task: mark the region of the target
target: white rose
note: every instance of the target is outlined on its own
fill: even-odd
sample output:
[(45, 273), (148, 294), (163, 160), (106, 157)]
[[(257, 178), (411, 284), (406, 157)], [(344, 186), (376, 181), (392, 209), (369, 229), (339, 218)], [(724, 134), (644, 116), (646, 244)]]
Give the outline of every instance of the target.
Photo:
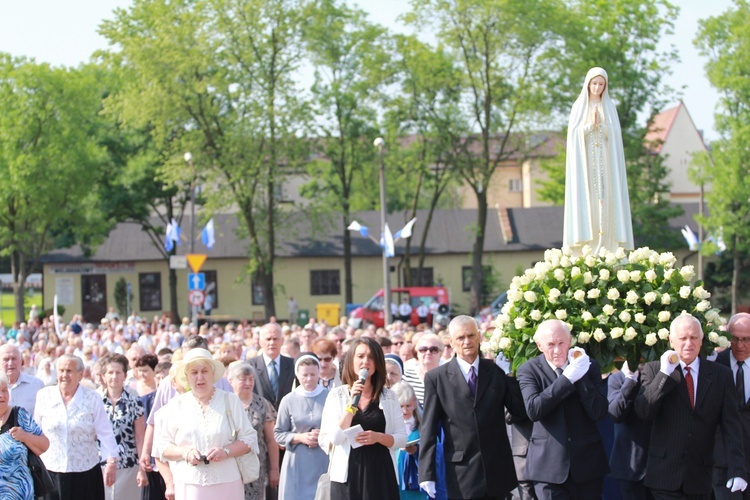
[(656, 272), (652, 269), (648, 269), (650, 270), (646, 271), (645, 276), (648, 282), (653, 282), (656, 280), (657, 276)]
[(645, 340), (645, 344), (648, 346), (652, 346), (656, 344), (657, 340), (657, 335), (654, 333), (649, 333), (648, 335), (647, 333)]
[(633, 327), (629, 327), (625, 332), (624, 336), (623, 337), (625, 341), (629, 341), (633, 339), (637, 336), (637, 332), (636, 331)]
[(674, 255), (670, 252), (665, 252), (661, 254), (660, 253), (659, 263), (667, 267), (669, 267), (673, 265), (676, 261), (676, 259)]
[(514, 321), (514, 325), (516, 329), (523, 329), (527, 324), (527, 322), (525, 318), (521, 317), (517, 317)]
[(587, 332), (583, 332), (578, 335), (577, 339), (578, 343), (588, 343), (591, 337), (591, 334)]
[(715, 344), (718, 343), (719, 339), (719, 335), (715, 332), (710, 332), (708, 335), (708, 337), (709, 341)]
[(620, 295), (619, 291), (615, 288), (611, 288), (608, 292), (606, 297), (610, 300), (614, 300), (619, 299)]
[(578, 301), (585, 301), (586, 293), (584, 290), (578, 290), (574, 292), (574, 299)]
[(565, 279), (565, 273), (562, 269), (558, 268), (559, 269), (555, 269), (554, 274), (555, 279), (557, 279), (559, 281), (564, 281)]
[(519, 301), (523, 298), (523, 293), (519, 290), (510, 289), (507, 293), (507, 297), (509, 302), (513, 303)]
[(595, 288), (596, 289), (589, 289), (587, 293), (587, 297), (590, 299), (598, 299), (600, 296), (600, 290)]
[(701, 286), (697, 286), (693, 291), (693, 295), (695, 298), (704, 300), (710, 298), (711, 296), (712, 295)]
[(632, 318), (630, 313), (627, 311), (622, 311), (618, 316), (620, 320), (624, 323), (630, 322)]
[(585, 264), (589, 267), (594, 267), (596, 264), (596, 260), (594, 256), (590, 255), (587, 255), (584, 260)]
[(613, 306), (609, 304), (607, 304), (603, 306), (603, 313), (608, 316), (611, 316), (615, 311)]
[(623, 336), (624, 332), (623, 328), (619, 327), (616, 327), (611, 330), (610, 334), (611, 338), (615, 339), (620, 337)]
[(718, 340), (718, 343), (719, 347), (724, 348), (729, 348), (731, 344), (729, 340), (729, 339), (726, 338), (722, 336), (720, 336)]
[(635, 321), (639, 324), (643, 324), (647, 318), (647, 317), (645, 314), (641, 313), (636, 313), (635, 316)]
[(659, 263), (660, 255), (658, 252), (652, 252), (650, 256), (649, 257), (649, 262), (655, 265)]
[(660, 311), (658, 314), (658, 320), (663, 323), (670, 321), (671, 315), (670, 311)]
[(502, 314), (500, 315), (499, 315), (496, 321), (498, 323), (502, 325), (506, 325), (510, 323), (510, 316), (506, 314)]
[(539, 281), (542, 281), (546, 279), (546, 275), (547, 271), (546, 272), (543, 268), (539, 267), (540, 268), (535, 268), (535, 279)]
[(704, 312), (708, 310), (711, 306), (710, 302), (706, 300), (702, 300), (697, 304), (695, 309), (700, 312)]
[(526, 269), (525, 273), (523, 273), (527, 276), (531, 277), (535, 276), (535, 272), (533, 268), (531, 269)]
[(563, 309), (559, 310), (558, 309), (555, 313), (556, 318), (562, 321), (563, 320), (567, 319), (568, 315), (567, 311)]
[(607, 269), (600, 269), (599, 272), (599, 276), (601, 280), (609, 280), (610, 276), (610, 271)]
[(536, 309), (534, 310), (532, 310), (530, 314), (530, 318), (535, 321), (540, 321), (542, 317), (542, 312)]
[(644, 295), (643, 299), (646, 304), (650, 305), (657, 300), (657, 294), (654, 292), (648, 292)]
[(694, 266), (690, 265), (681, 268), (680, 271), (681, 276), (687, 281), (691, 281), (695, 276)]
[(614, 255), (616, 259), (621, 260), (625, 258), (626, 257), (625, 250), (621, 247), (620, 247), (615, 251)]
[(686, 299), (691, 296), (689, 295), (691, 294), (691, 290), (690, 286), (685, 285), (680, 288), (679, 293), (680, 297), (684, 298), (682, 299)]
[(575, 277), (580, 275), (581, 273), (581, 271), (579, 267), (575, 266), (571, 269), (571, 277)]
[(501, 350), (506, 350), (510, 348), (512, 344), (512, 343), (511, 339), (507, 337), (502, 337), (504, 338), (501, 338), (498, 344), (498, 348)]
[(635, 290), (631, 290), (629, 291), (628, 291), (625, 299), (626, 303), (633, 305), (637, 303), (639, 298), (638, 294)]
[(716, 324), (723, 324), (724, 322), (723, 318), (721, 318), (716, 309), (712, 309), (708, 311), (707, 311), (705, 315), (707, 320), (711, 323)]
[(600, 342), (606, 339), (606, 335), (601, 328), (597, 328), (594, 332), (593, 335), (594, 339), (598, 342)]
[(626, 270), (622, 269), (624, 270), (619, 270), (617, 273), (617, 278), (620, 282), (624, 283), (628, 283), (630, 280), (630, 273)]
[(665, 328), (661, 328), (657, 333), (659, 338), (662, 340), (667, 340), (669, 337), (669, 330)]
[(610, 266), (611, 266), (615, 265), (618, 261), (618, 259), (614, 253), (607, 253), (605, 257), (605, 263)]
[(535, 275), (531, 277), (525, 274), (523, 276), (519, 278), (519, 283), (521, 286), (525, 286), (529, 284), (535, 277)]
[(593, 315), (588, 311), (584, 311), (581, 316), (583, 320), (587, 322), (593, 320)]
[(590, 256), (592, 252), (592, 249), (590, 245), (584, 245), (581, 252), (583, 257)]
[(666, 269), (664, 274), (664, 278), (665, 280), (669, 280), (674, 272), (674, 269)]
[(549, 302), (554, 304), (555, 303), (556, 303), (561, 294), (560, 290), (556, 288), (552, 288), (549, 292), (548, 297)]
[(641, 271), (637, 270), (630, 272), (630, 279), (634, 282), (639, 282), (641, 279)]
[(532, 291), (526, 291), (523, 296), (524, 298), (527, 302), (531, 303), (535, 302), (537, 298), (535, 293)]
[(549, 249), (545, 251), (544, 256), (545, 261), (551, 261), (554, 259), (559, 260), (562, 255), (562, 254), (561, 250), (557, 249)]
[(569, 246), (567, 245), (562, 247), (561, 251), (564, 256), (568, 256), (572, 255), (572, 248)]
[(572, 263), (571, 259), (566, 255), (562, 257), (560, 261), (560, 265), (563, 267), (569, 267), (573, 264)]
[(672, 304), (671, 303), (671, 297), (668, 293), (664, 293), (663, 295), (662, 293), (660, 300), (661, 300), (661, 304), (666, 305)]
[(584, 284), (586, 284), (587, 285), (592, 283), (593, 281), (593, 277), (591, 272), (590, 271), (586, 271), (588, 272), (584, 273)]

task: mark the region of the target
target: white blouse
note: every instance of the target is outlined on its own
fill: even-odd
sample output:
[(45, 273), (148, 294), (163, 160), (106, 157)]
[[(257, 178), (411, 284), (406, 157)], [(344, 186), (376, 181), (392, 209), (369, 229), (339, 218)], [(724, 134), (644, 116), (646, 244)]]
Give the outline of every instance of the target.
[[(349, 456), (351, 449), (346, 437), (339, 425), (350, 398), (348, 385), (343, 385), (333, 389), (329, 392), (323, 412), (319, 437), (319, 445), (328, 454), (331, 461), (330, 477), (332, 481), (343, 483), (347, 482)], [(393, 436), (394, 442), (390, 449), (391, 458), (398, 478), (397, 463), (397, 451), (406, 446), (407, 436), (399, 402), (394, 392), (384, 387), (380, 399), (380, 407), (384, 414), (386, 422), (385, 434)]]
[[(168, 404), (157, 411), (155, 415), (155, 435), (154, 456), (158, 456), (165, 462), (164, 450), (171, 445), (193, 448), (205, 455), (211, 447), (226, 447), (233, 443), (232, 428), (238, 432), (237, 440), (244, 441), (251, 449), (251, 453), (259, 453), (257, 434), (245, 412), (240, 400), (235, 394), (215, 389), (214, 394), (204, 414), (197, 399), (190, 392), (176, 396)], [(235, 460), (224, 460), (206, 465), (201, 463), (195, 467), (183, 459), (169, 462), (176, 483), (184, 484), (209, 485), (230, 482), (241, 478)], [(231, 427), (228, 418), (230, 413), (233, 423)]]
[[(35, 404), (34, 419), (51, 442), (48, 450), (40, 456), (48, 470), (61, 473), (72, 472), (84, 472), (91, 469), (102, 461), (118, 457), (118, 450), (112, 426), (107, 416), (101, 396), (94, 391), (80, 385), (66, 408), (58, 386), (45, 387), (39, 390)], [(99, 440), (101, 448), (101, 459), (97, 441)]]

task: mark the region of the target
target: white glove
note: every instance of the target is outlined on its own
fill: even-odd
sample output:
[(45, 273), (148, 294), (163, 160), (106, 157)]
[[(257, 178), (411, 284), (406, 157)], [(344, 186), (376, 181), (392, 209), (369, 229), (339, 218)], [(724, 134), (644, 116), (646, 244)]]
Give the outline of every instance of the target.
[[(563, 372), (563, 376), (569, 379), (572, 384), (584, 377), (588, 371), (590, 366), (590, 359), (583, 349), (577, 348), (572, 348), (568, 354), (569, 363)], [(582, 353), (578, 357), (574, 356), (576, 352)]]
[(668, 350), (661, 355), (660, 362), (660, 371), (668, 376), (672, 374), (675, 369), (679, 364), (679, 357), (675, 350)]
[(627, 378), (637, 381), (639, 377), (639, 372), (636, 370), (635, 372), (631, 371), (628, 365), (628, 361), (625, 361), (622, 366), (621, 370), (624, 376)]
[(436, 483), (433, 481), (425, 481), (420, 483), (420, 485), (421, 489), (425, 491), (431, 499), (436, 497)]
[(718, 356), (718, 352), (715, 350), (713, 350), (710, 355), (709, 355), (705, 358), (710, 361), (714, 361), (716, 360)]
[(731, 479), (727, 482), (726, 487), (732, 492), (743, 491), (747, 488), (748, 484), (745, 480), (739, 477), (736, 477)]

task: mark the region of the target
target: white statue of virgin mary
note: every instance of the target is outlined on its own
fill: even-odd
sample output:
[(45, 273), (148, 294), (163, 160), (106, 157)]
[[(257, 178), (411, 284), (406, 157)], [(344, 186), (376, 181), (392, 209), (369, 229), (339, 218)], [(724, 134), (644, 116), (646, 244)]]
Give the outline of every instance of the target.
[(570, 246), (574, 253), (579, 254), (584, 245), (589, 245), (596, 255), (602, 248), (614, 252), (619, 246), (629, 250), (634, 248), (625, 161), (620, 124), (616, 108), (608, 93), (608, 78), (605, 70), (596, 66), (588, 71), (582, 90), (571, 111), (567, 135), (563, 246)]

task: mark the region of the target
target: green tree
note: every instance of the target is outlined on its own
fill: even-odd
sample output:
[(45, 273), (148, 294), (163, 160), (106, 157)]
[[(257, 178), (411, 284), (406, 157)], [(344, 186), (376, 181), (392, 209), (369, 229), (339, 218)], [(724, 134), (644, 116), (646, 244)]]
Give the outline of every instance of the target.
[(544, 98), (551, 75), (544, 66), (542, 57), (559, 39), (555, 33), (562, 4), (555, 0), (536, 0), (521, 2), (506, 0), (412, 0), (412, 11), (405, 18), (418, 28), (433, 27), (437, 41), (455, 61), (461, 75), (459, 91), (462, 99), (454, 130), (463, 129), (464, 133), (451, 132), (451, 150), (456, 159), (455, 168), (476, 197), (478, 206), (472, 257), (471, 310), (476, 312), (480, 304), (483, 269), (482, 260), (488, 211), (487, 202), (487, 188), (497, 165), (515, 155), (522, 154), (526, 144), (519, 133), (537, 117), (549, 109)]
[(750, 198), (750, 177), (747, 172), (750, 161), (750, 150), (746, 147), (750, 140), (750, 82), (747, 77), (747, 69), (750, 65), (750, 6), (746, 0), (735, 0), (734, 6), (721, 15), (702, 20), (699, 24), (699, 32), (694, 42), (702, 54), (707, 57), (706, 74), (711, 84), (720, 92), (720, 107), (716, 114), (716, 126), (722, 138), (712, 144), (714, 164), (706, 173), (712, 187), (706, 197), (710, 213), (700, 221), (715, 235), (721, 234), (733, 260), (732, 291), (732, 313), (737, 312), (740, 278), (743, 268), (744, 257), (750, 252), (750, 208), (747, 203)]
[(38, 263), (40, 256), (55, 248), (57, 241), (75, 239), (85, 250), (102, 238), (108, 227), (100, 209), (99, 187), (91, 181), (101, 175), (105, 161), (104, 151), (96, 140), (96, 117), (100, 107), (101, 93), (93, 71), (86, 67), (75, 70), (53, 67), (0, 53), (0, 185), (0, 204), (3, 208), (0, 218), (0, 253), (10, 257), (16, 317), (21, 322), (24, 318), (25, 280), (32, 267)]

